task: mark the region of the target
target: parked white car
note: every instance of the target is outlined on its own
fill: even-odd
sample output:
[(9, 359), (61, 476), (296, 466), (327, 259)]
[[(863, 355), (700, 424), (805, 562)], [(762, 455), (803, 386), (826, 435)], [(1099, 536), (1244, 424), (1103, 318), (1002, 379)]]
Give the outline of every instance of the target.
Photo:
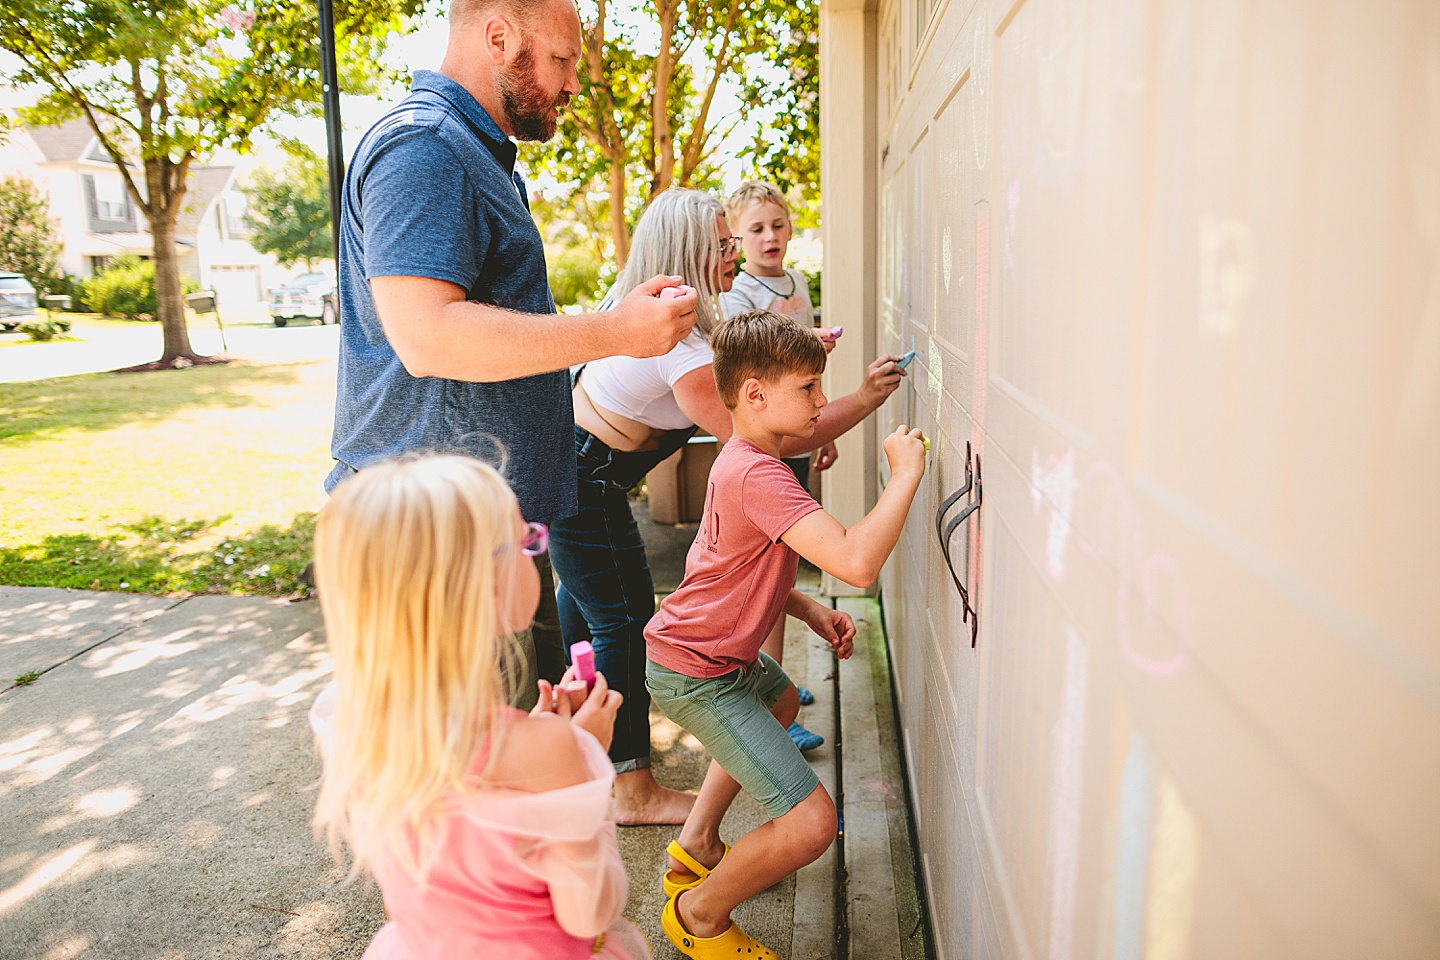
[(37, 319), (37, 301), (35, 288), (20, 273), (0, 272), (0, 327), (7, 331), (13, 331), (20, 323)]

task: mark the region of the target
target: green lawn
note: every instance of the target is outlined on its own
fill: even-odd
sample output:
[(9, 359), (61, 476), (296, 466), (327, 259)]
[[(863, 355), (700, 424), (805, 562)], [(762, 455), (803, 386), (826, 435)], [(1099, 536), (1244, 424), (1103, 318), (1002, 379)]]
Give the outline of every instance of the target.
[(198, 592), (288, 594), (297, 589), (296, 576), (309, 559), (314, 515), (325, 499), (319, 483), (332, 464), (328, 450), (334, 398), (334, 364), (319, 363), (205, 366), (185, 370), (126, 375), (98, 374), (0, 386), (0, 583), (116, 590), (163, 594)]

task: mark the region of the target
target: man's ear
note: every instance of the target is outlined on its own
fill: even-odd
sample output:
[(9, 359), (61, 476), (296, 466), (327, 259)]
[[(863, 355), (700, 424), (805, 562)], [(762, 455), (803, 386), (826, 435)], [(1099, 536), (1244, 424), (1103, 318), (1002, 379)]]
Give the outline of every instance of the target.
[(521, 39), (517, 28), (502, 16), (497, 14), (487, 17), (481, 26), (482, 47), (494, 66), (504, 66), (507, 62), (520, 47)]

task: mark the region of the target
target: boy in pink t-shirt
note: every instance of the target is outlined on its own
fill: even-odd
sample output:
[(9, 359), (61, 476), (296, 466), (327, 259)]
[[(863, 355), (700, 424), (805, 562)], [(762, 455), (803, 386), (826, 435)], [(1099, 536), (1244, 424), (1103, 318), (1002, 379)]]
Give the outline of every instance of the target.
[[(729, 920), (735, 906), (822, 855), (836, 835), (835, 805), (785, 730), (799, 711), (796, 689), (780, 666), (759, 648), (772, 627), (785, 613), (799, 618), (833, 645), (841, 659), (850, 657), (855, 629), (851, 618), (791, 588), (800, 556), (847, 583), (863, 587), (873, 583), (896, 543), (925, 469), (925, 448), (922, 433), (902, 426), (884, 442), (892, 476), (871, 513), (847, 530), (812, 499), (777, 456), (784, 437), (810, 437), (825, 399), (819, 381), (827, 356), (814, 332), (791, 319), (763, 310), (731, 318), (711, 333), (717, 391), (733, 417), (734, 433), (712, 467), (702, 523), (687, 558), (686, 576), (646, 627), (647, 686), (657, 707), (701, 741), (714, 758), (694, 807), (670, 853), (662, 927), (677, 948), (691, 958), (739, 954), (751, 958), (776, 957)], [(728, 847), (719, 838), (720, 821), (743, 786), (774, 818)]]

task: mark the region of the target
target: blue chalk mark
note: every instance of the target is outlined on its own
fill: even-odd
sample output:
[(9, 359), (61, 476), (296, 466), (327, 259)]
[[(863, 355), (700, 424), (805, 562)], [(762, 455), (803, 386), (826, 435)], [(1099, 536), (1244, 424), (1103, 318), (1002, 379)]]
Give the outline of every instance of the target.
[(1116, 853), (1115, 886), (1115, 935), (1112, 960), (1140, 960), (1142, 951), (1143, 922), (1155, 807), (1155, 762), (1145, 738), (1136, 731), (1131, 737), (1123, 778), (1120, 811), (1120, 832)]

